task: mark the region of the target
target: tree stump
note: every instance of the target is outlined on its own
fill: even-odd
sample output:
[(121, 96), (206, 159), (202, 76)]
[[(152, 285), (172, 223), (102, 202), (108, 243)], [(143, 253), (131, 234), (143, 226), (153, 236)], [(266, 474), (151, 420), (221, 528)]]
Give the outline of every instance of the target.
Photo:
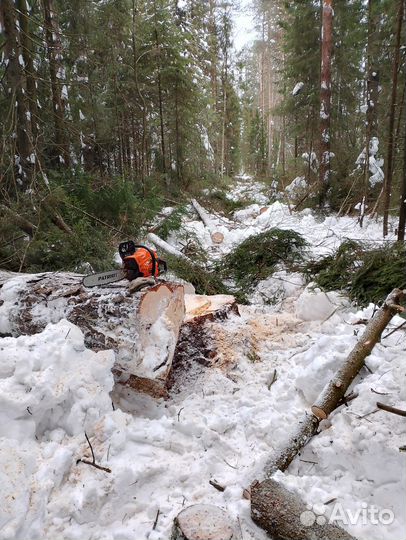
[(172, 533), (171, 540), (236, 540), (237, 538), (234, 527), (230, 524), (231, 520), (225, 511), (214, 505), (198, 504), (188, 507), (181, 511), (175, 519)]

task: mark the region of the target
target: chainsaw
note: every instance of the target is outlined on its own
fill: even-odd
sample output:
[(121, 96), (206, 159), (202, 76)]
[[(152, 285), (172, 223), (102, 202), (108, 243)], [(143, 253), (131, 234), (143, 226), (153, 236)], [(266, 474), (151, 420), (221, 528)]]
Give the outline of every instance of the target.
[(91, 274), (84, 277), (82, 282), (85, 287), (101, 286), (116, 282), (125, 279), (132, 281), (138, 278), (147, 278), (154, 280), (163, 272), (167, 270), (166, 262), (158, 257), (157, 252), (143, 245), (138, 245), (131, 241), (127, 241), (119, 244), (119, 253), (124, 265), (121, 269), (104, 272)]

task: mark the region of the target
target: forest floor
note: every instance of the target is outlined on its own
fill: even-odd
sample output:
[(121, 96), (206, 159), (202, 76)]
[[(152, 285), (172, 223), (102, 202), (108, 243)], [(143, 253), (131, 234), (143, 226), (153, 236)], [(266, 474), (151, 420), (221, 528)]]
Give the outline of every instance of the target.
[[(301, 275), (280, 270), (257, 286), (248, 306), (239, 306), (240, 316), (232, 315), (226, 320), (209, 323), (209, 332), (218, 355), (212, 365), (192, 371), (165, 402), (141, 395), (121, 400), (112, 411), (110, 393), (113, 386), (111, 367), (115, 359), (112, 352), (94, 353), (84, 348), (81, 330), (66, 321), (50, 325), (39, 335), (2, 338), (0, 342), (0, 539), (169, 540), (173, 518), (186, 506), (197, 503), (213, 503), (226, 509), (235, 521), (243, 540), (268, 538), (250, 519), (250, 503), (242, 494), (256, 478), (261, 479), (265, 462), (310, 405), (357, 340), (375, 306), (359, 309), (335, 291), (326, 293), (305, 285)], [(396, 316), (375, 348), (352, 386), (359, 396), (336, 411), (285, 472), (277, 474), (281, 482), (298, 491), (316, 515), (336, 516), (336, 522), (361, 540), (404, 540), (406, 527), (405, 505), (406, 453), (399, 450), (406, 444), (405, 419), (376, 409), (377, 400), (406, 409), (406, 329), (390, 332), (404, 321)], [(224, 243), (214, 246), (207, 228), (197, 219), (186, 218), (180, 230), (170, 235), (167, 242), (180, 249), (187, 233), (195, 234), (213, 261), (220, 258), (246, 238), (274, 227), (293, 229), (304, 235), (314, 256), (329, 254), (346, 238), (381, 242), (381, 224), (368, 220), (360, 230), (355, 218), (330, 216), (323, 219), (306, 210), (291, 215), (284, 203), (269, 204), (260, 184), (242, 178), (230, 189), (230, 198), (249, 198), (258, 202), (236, 212), (231, 220), (211, 214), (212, 227), (224, 234)], [(89, 452), (78, 419), (84, 416), (98, 464), (111, 469), (111, 474), (75, 461)], [(6, 332), (9, 307), (22, 281), (17, 278), (1, 295), (0, 310), (0, 332)], [(27, 399), (26, 388), (41, 413), (21, 415), (21, 403)], [(208, 481), (213, 480), (226, 489), (220, 493)]]

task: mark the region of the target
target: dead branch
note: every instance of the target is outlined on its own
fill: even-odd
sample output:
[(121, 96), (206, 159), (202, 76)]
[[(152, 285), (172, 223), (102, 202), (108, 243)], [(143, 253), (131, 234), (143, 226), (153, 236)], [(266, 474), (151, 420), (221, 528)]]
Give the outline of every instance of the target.
[(36, 230), (37, 226), (32, 223), (28, 220), (15, 212), (7, 206), (3, 204), (0, 204), (0, 208), (11, 220), (18, 228), (27, 234), (31, 237), (33, 237)]
[(86, 459), (81, 458), (76, 461), (76, 464), (81, 463), (79, 462), (84, 463), (92, 466), (98, 469), (108, 473), (111, 473), (111, 469), (97, 464), (96, 465), (94, 451), (86, 432), (85, 431), (85, 436), (91, 451), (92, 457), (92, 461), (90, 461)]
[(376, 405), (379, 409), (404, 417), (406, 417), (406, 411), (378, 402), (377, 401)]
[(221, 492), (223, 492), (225, 491), (225, 487), (219, 484), (217, 481), (213, 480), (209, 480), (209, 484), (211, 485), (217, 490)]

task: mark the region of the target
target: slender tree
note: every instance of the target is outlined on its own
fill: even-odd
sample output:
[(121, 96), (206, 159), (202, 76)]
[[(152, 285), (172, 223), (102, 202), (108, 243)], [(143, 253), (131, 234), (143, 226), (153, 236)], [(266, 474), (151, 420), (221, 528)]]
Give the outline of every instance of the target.
[(333, 40), (333, 11), (332, 0), (323, 0), (322, 21), (321, 57), (320, 102), (320, 159), (319, 180), (320, 186), (319, 203), (321, 207), (325, 202), (331, 179), (330, 123), (331, 113), (331, 63)]
[(404, 6), (404, 0), (399, 0), (399, 5), (397, 14), (397, 18), (395, 42), (394, 56), (393, 61), (392, 88), (390, 104), (388, 134), (386, 172), (383, 193), (383, 237), (388, 235), (389, 210), (391, 197), (394, 163), (394, 137), (395, 119), (397, 95), (399, 69), (400, 53), (401, 33), (403, 20)]

